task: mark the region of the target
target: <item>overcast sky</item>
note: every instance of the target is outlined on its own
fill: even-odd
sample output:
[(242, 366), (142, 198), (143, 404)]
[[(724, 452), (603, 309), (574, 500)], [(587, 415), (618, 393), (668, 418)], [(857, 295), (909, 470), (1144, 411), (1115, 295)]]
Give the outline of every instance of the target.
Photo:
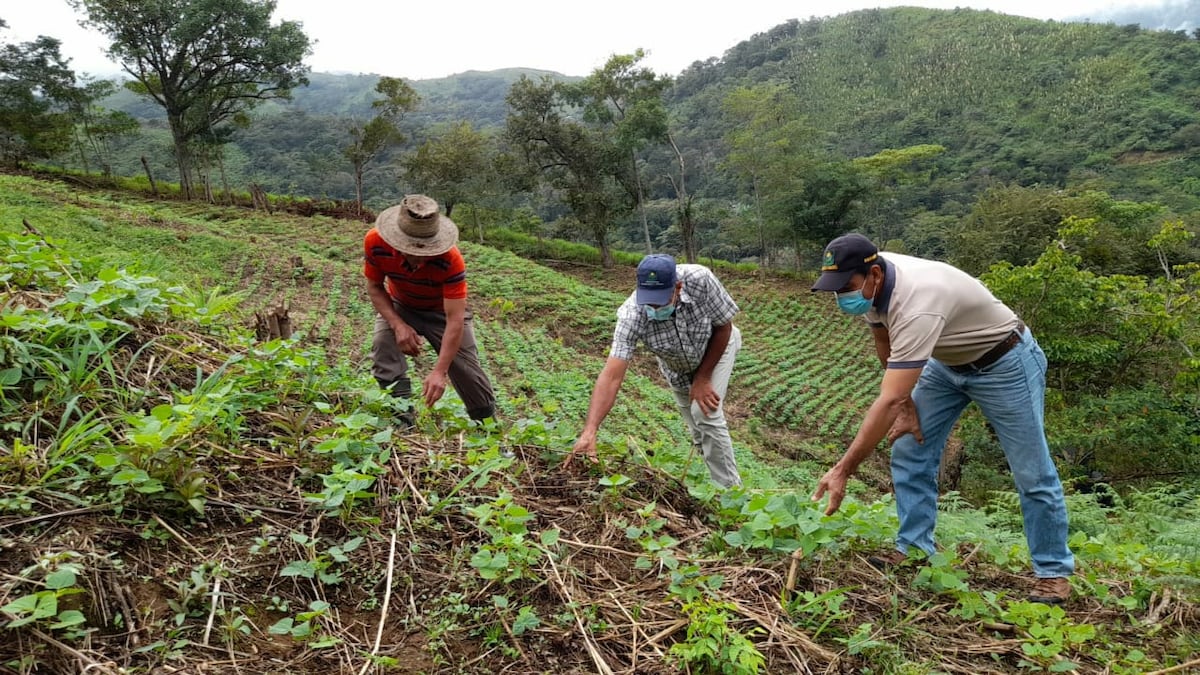
[[(1163, 0), (909, 0), (825, 0), (818, 2), (771, 0), (734, 0), (713, 3), (673, 0), (491, 0), (426, 0), (422, 2), (381, 2), (377, 0), (277, 0), (276, 20), (299, 20), (315, 46), (307, 62), (315, 71), (369, 73), (415, 79), (441, 77), (469, 70), (525, 67), (556, 71), (568, 75), (585, 75), (604, 64), (611, 54), (628, 54), (641, 47), (649, 53), (643, 64), (662, 74), (676, 75), (695, 61), (720, 56), (735, 44), (788, 20), (839, 14), (857, 9), (903, 5), (939, 8), (970, 7), (1042, 19), (1064, 19), (1083, 16), (1102, 17), (1117, 8), (1163, 4)], [(0, 42), (25, 42), (44, 34), (58, 39), (75, 72), (109, 76), (120, 71), (104, 57), (105, 39), (78, 26), (79, 17), (64, 0), (4, 0), (0, 15), (10, 28), (0, 33)]]

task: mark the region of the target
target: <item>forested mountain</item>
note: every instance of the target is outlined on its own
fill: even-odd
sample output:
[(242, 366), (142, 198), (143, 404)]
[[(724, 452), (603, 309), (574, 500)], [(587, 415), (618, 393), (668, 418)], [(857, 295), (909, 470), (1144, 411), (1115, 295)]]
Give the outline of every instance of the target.
[[(916, 252), (944, 254), (957, 228), (987, 191), (1003, 185), (1100, 192), (1114, 199), (1159, 203), (1175, 214), (1192, 220), (1200, 202), (1200, 44), (1186, 33), (1145, 30), (1134, 25), (1044, 22), (985, 11), (900, 8), (857, 11), (835, 17), (783, 23), (679, 74), (664, 97), (679, 155), (664, 141), (645, 147), (639, 173), (648, 206), (645, 226), (636, 217), (621, 218), (609, 235), (616, 245), (637, 246), (645, 234), (669, 249), (679, 241), (673, 231), (675, 189), (671, 176), (682, 159), (705, 254), (731, 258), (766, 255), (772, 241), (803, 256), (805, 241), (823, 237), (814, 220), (838, 228), (862, 227), (875, 236), (905, 241)], [(254, 181), (275, 192), (347, 199), (354, 195), (350, 166), (343, 155), (351, 119), (369, 116), (378, 76), (314, 74), (289, 104), (271, 103), (256, 110), (248, 125), (235, 131), (225, 166), (236, 185)], [(459, 120), (496, 138), (503, 129), (510, 86), (524, 76), (568, 80), (551, 72), (505, 70), (410, 82), (422, 101), (398, 123), (406, 142), (383, 152), (364, 178), (367, 201), (378, 208), (412, 187), (399, 161)], [(786, 185), (749, 177), (745, 158), (758, 158), (762, 170), (791, 174)], [(123, 94), (111, 103), (140, 116), (157, 112)], [(133, 174), (147, 149), (142, 144), (114, 165)], [(556, 213), (552, 197), (530, 202), (546, 220)], [(778, 162), (752, 144), (774, 134)], [(844, 205), (831, 211), (821, 200), (843, 191)], [(739, 141), (736, 133), (755, 124), (766, 126)], [(778, 109), (767, 111), (766, 92), (772, 92)], [(741, 92), (746, 95), (740, 109), (731, 101)]]
[[(948, 11), (903, 8), (861, 11), (828, 19), (789, 22), (733, 47), (722, 59), (695, 65), (678, 78), (673, 103), (690, 133), (709, 140), (722, 136), (720, 103), (731, 88), (757, 82), (781, 81), (797, 94), (802, 114), (820, 133), (820, 142), (839, 154), (857, 158), (887, 149), (934, 142), (948, 148), (939, 163), (939, 176), (924, 198), (928, 208), (940, 209), (948, 195), (966, 197), (982, 184), (998, 180), (1062, 185), (1100, 179), (1102, 185), (1126, 196), (1146, 197), (1144, 185), (1137, 187), (1127, 166), (1154, 161), (1137, 173), (1175, 179), (1158, 185), (1156, 191), (1186, 209), (1196, 208), (1197, 151), (1200, 147), (1200, 108), (1196, 107), (1200, 77), (1200, 43), (1184, 34), (1115, 26), (1048, 22), (967, 9)], [(1178, 183), (1189, 176), (1193, 181), (1185, 188)]]

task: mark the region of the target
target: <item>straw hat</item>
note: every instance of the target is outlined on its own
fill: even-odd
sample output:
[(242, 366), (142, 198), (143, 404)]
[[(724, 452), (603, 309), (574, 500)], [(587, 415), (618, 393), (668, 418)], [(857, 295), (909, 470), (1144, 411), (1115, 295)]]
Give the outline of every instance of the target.
[(437, 202), (426, 195), (408, 195), (397, 205), (387, 208), (378, 215), (375, 225), (383, 240), (401, 253), (420, 256), (435, 256), (449, 251), (455, 244), (458, 238), (458, 228), (450, 219), (440, 214)]

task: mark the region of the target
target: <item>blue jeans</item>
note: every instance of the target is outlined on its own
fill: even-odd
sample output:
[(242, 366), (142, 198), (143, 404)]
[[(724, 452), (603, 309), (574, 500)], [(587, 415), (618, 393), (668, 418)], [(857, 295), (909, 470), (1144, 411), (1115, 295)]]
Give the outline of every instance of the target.
[(1019, 343), (1000, 359), (983, 370), (967, 373), (956, 373), (934, 358), (927, 363), (912, 394), (925, 442), (919, 445), (910, 433), (897, 440), (892, 447), (891, 468), (900, 525), (896, 545), (902, 553), (914, 546), (930, 554), (934, 551), (933, 533), (937, 518), (938, 474), (942, 451), (954, 425), (969, 402), (975, 401), (999, 438), (1019, 493), (1026, 538), (1037, 578), (1071, 576), (1075, 560), (1067, 545), (1068, 519), (1060, 478), (1050, 455), (1044, 430), (1045, 354), (1027, 329)]

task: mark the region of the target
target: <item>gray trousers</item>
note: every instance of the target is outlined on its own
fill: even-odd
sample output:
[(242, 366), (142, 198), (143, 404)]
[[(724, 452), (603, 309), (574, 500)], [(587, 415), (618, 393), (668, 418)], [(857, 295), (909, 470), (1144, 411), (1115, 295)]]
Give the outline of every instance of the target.
[[(464, 403), (468, 416), (476, 421), (495, 415), (495, 396), (488, 376), (484, 373), (479, 360), (472, 325), (472, 314), (467, 311), (460, 348), (449, 369), (448, 376), (454, 388)], [(409, 396), (413, 393), (406, 356), (396, 344), (394, 332), (382, 316), (376, 315), (371, 356), (373, 364), (372, 374), (382, 387), (392, 386), (396, 396)], [(446, 316), (444, 312), (414, 310), (393, 302), (393, 306), (403, 321), (432, 345), (435, 351), (440, 352), (446, 327)]]
[(698, 403), (690, 401), (690, 389), (671, 389), (678, 407), (691, 435), (693, 446), (699, 449), (708, 468), (713, 482), (722, 487), (740, 485), (741, 481), (733, 453), (732, 442), (723, 412), (723, 406), (737, 353), (742, 343), (740, 330), (734, 326), (728, 344), (712, 374), (712, 385), (722, 402), (713, 415), (705, 415)]

